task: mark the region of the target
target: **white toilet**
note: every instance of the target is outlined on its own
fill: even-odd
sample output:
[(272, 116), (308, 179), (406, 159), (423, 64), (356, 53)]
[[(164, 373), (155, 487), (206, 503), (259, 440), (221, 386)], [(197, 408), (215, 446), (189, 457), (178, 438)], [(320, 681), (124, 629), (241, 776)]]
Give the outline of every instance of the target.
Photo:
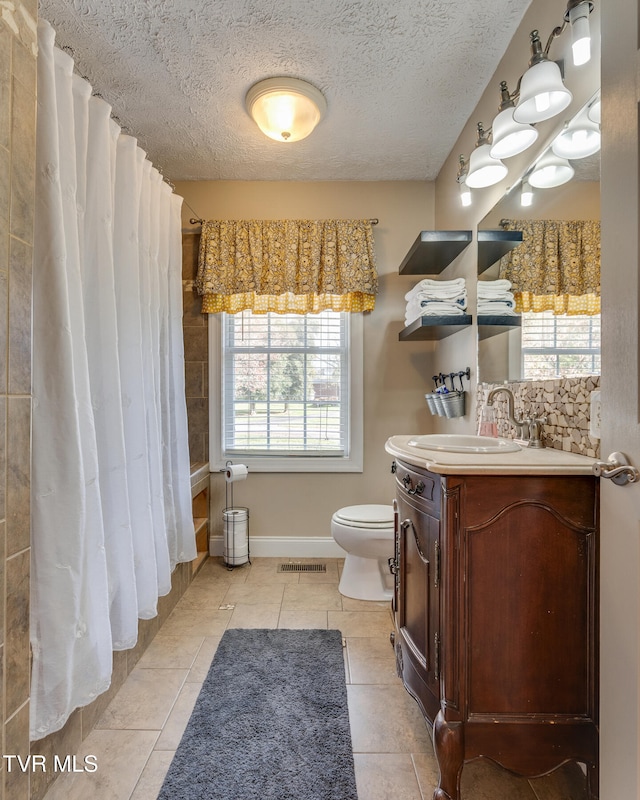
[(339, 586), (339, 590), (342, 595), (356, 599), (374, 601), (390, 600), (393, 595), (393, 577), (390, 572), (388, 561), (394, 554), (394, 534), (393, 507), (389, 505), (374, 505), (347, 506), (334, 513), (331, 523), (331, 532), (334, 539), (347, 553)]

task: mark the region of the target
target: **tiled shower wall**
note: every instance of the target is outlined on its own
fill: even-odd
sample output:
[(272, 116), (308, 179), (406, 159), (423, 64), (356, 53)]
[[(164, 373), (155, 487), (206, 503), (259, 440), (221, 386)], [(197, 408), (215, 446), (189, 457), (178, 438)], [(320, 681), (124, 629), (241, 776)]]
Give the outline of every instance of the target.
[[(4, 311), (0, 334), (0, 619), (0, 666), (2, 693), (2, 753), (26, 756), (29, 752), (29, 687), (30, 665), (29, 629), (31, 400), (31, 302), (36, 106), (36, 36), (37, 0), (15, 0), (11, 3), (1, 3), (0, 32), (0, 302)], [(0, 769), (0, 796), (5, 800), (26, 800), (29, 796), (29, 776), (16, 769), (9, 771), (3, 763)]]
[(185, 369), (190, 458), (192, 466), (208, 463), (209, 432), (208, 417), (208, 317), (201, 314), (201, 300), (193, 288), (197, 271), (200, 234), (184, 233), (183, 238), (183, 317), (185, 360)]
[[(591, 457), (600, 457), (600, 444), (599, 439), (592, 437), (589, 431), (591, 411), (590, 407), (591, 393), (600, 388), (600, 376), (584, 376), (586, 377), (520, 382), (511, 382), (504, 384), (478, 384), (477, 405), (479, 415), (484, 401), (485, 393), (491, 389), (503, 385), (507, 386), (514, 394), (516, 417), (522, 413), (526, 416), (546, 417), (546, 423), (543, 427), (546, 446)], [(498, 425), (499, 436), (513, 438), (513, 428), (507, 418), (507, 405), (504, 395), (497, 394), (494, 403)]]

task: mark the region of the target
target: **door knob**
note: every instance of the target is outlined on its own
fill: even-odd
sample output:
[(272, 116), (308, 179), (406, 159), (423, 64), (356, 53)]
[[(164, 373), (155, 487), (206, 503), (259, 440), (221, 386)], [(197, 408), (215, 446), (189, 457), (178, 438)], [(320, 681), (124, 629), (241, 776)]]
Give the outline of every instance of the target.
[(638, 481), (640, 477), (640, 473), (638, 469), (631, 465), (625, 455), (619, 452), (614, 452), (609, 457), (608, 462), (599, 461), (594, 463), (592, 469), (593, 473), (596, 477), (600, 477), (610, 479), (617, 485), (624, 485)]

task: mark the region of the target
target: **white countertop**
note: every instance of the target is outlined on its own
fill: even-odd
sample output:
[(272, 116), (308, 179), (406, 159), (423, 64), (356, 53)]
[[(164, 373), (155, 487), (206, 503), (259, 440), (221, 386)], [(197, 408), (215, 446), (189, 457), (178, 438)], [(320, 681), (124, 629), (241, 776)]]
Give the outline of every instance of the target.
[(551, 448), (531, 449), (522, 442), (520, 451), (494, 454), (459, 453), (429, 450), (419, 447), (409, 446), (408, 442), (416, 435), (398, 435), (388, 438), (384, 449), (390, 454), (412, 465), (440, 474), (487, 474), (502, 475), (517, 474), (522, 475), (545, 474), (570, 475), (592, 475), (592, 467), (596, 459)]

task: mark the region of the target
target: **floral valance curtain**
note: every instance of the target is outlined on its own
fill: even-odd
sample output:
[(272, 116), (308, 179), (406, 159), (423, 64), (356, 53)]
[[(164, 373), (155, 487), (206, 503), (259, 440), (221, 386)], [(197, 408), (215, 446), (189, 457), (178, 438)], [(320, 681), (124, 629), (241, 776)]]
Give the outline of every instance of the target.
[(500, 277), (511, 281), (516, 303), (516, 310), (537, 312), (551, 310), (554, 314), (593, 315), (600, 313), (600, 221), (528, 220), (503, 220), (502, 225), (507, 230), (521, 230), (523, 234), (523, 243), (503, 257), (500, 264)]
[(223, 220), (205, 221), (202, 226), (196, 289), (203, 298), (202, 313), (228, 312), (233, 314), (248, 309), (256, 313), (312, 313), (328, 310), (353, 312), (368, 311), (374, 309), (377, 282), (372, 229), (370, 220)]

